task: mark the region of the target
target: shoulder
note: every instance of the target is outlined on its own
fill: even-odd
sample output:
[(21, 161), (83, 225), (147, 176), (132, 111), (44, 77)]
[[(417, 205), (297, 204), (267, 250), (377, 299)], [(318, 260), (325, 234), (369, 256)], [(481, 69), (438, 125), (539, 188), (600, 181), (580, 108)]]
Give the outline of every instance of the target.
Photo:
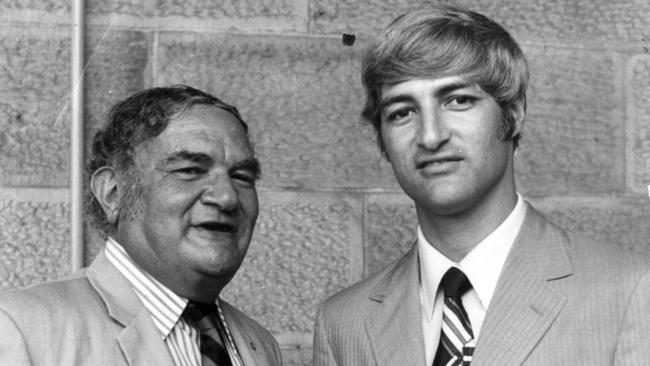
[(381, 271), (381, 272), (364, 279), (332, 295), (323, 302), (322, 307), (325, 313), (332, 311), (339, 312), (337, 311), (348, 309), (360, 309), (367, 300), (379, 281), (385, 276), (385, 270)]
[(617, 282), (619, 287), (634, 286), (650, 269), (650, 252), (637, 252), (623, 247), (620, 243), (598, 240), (555, 225), (542, 214), (531, 208), (534, 215), (538, 215), (546, 228), (543, 232), (545, 236), (552, 238), (552, 240), (561, 242), (563, 247), (576, 274), (587, 282), (595, 284), (600, 280), (611, 283)]
[(576, 270), (586, 274), (598, 274), (609, 282), (617, 282), (621, 285), (628, 283), (633, 286), (643, 276), (647, 274), (650, 269), (650, 254), (647, 252), (637, 252), (624, 248), (617, 243), (596, 240), (577, 233), (565, 231), (567, 240), (566, 245), (567, 251)]
[(85, 275), (85, 270), (81, 270), (63, 279), (32, 286), (21, 289), (8, 291), (0, 294), (0, 310), (7, 316), (11, 317), (15, 323), (20, 325), (39, 324), (52, 324), (73, 322), (80, 317), (83, 308), (97, 304), (101, 304), (101, 300), (97, 295)]
[(416, 250), (413, 247), (410, 251), (391, 263), (379, 272), (364, 279), (332, 295), (322, 303), (319, 312), (319, 316), (325, 319), (330, 318), (349, 317), (358, 317), (361, 313), (370, 309), (369, 300), (381, 289), (393, 288), (396, 286), (403, 286), (406, 284), (398, 282), (407, 277), (404, 272), (408, 270), (411, 261), (415, 261)]
[(85, 269), (58, 280), (51, 281), (19, 289), (6, 291), (0, 294), (0, 307), (7, 308), (18, 307), (23, 309), (43, 306), (47, 307), (56, 306), (77, 302), (78, 298), (72, 298), (82, 293), (87, 293), (92, 287), (85, 275)]

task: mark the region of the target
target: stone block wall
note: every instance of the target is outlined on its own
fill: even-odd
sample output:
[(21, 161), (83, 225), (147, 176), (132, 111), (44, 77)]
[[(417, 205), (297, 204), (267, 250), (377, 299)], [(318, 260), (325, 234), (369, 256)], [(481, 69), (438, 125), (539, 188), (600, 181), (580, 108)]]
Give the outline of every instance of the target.
[[(245, 263), (224, 296), (269, 328), (280, 340), (287, 365), (310, 365), (313, 321), (318, 303), (328, 295), (376, 271), (408, 249), (415, 235), (413, 207), (394, 181), (390, 168), (378, 153), (371, 129), (358, 121), (363, 92), (359, 80), (359, 63), (364, 48), (395, 15), (428, 1), (348, 0), (234, 0), (212, 1), (184, 0), (87, 0), (86, 134), (91, 135), (113, 103), (141, 88), (179, 83), (194, 85), (238, 106), (251, 126), (253, 140), (264, 169), (259, 187), (261, 211), (254, 239)], [(519, 190), (559, 225), (620, 246), (622, 250), (648, 251), (650, 213), (647, 187), (650, 180), (650, 5), (646, 0), (493, 1), (443, 0), (481, 11), (503, 24), (522, 45), (532, 68), (528, 115), (516, 164)], [(26, 286), (69, 273), (69, 199), (71, 2), (62, 0), (8, 0), (0, 2), (0, 201), (0, 290)], [(87, 234), (87, 262), (94, 256), (102, 244), (92, 232)], [(341, 41), (341, 33), (355, 33), (358, 42), (346, 47)]]

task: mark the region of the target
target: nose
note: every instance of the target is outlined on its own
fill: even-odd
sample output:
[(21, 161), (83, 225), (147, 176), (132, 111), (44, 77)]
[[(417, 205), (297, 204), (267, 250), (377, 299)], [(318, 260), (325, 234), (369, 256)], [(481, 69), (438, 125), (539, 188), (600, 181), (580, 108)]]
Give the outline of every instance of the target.
[(449, 131), (441, 115), (441, 112), (433, 108), (429, 110), (424, 110), (421, 112), (420, 129), (418, 139), (419, 146), (428, 150), (436, 150), (447, 142), (450, 137)]
[(221, 176), (211, 180), (205, 188), (200, 198), (201, 202), (207, 205), (216, 206), (223, 211), (232, 211), (236, 209), (238, 202), (238, 194), (229, 176)]

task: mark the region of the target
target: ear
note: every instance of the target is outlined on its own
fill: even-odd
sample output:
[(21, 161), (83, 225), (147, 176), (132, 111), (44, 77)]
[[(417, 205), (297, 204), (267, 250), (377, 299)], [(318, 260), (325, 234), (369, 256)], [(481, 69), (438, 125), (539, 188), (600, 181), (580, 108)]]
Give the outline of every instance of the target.
[(120, 198), (118, 182), (118, 176), (114, 169), (111, 167), (106, 166), (96, 170), (91, 179), (90, 186), (93, 194), (102, 207), (106, 216), (107, 220), (110, 224), (116, 224), (119, 216), (120, 207)]
[(520, 134), (523, 128), (526, 113), (526, 109), (525, 100), (520, 99), (511, 103), (509, 107), (510, 111), (515, 123), (515, 127), (513, 135)]

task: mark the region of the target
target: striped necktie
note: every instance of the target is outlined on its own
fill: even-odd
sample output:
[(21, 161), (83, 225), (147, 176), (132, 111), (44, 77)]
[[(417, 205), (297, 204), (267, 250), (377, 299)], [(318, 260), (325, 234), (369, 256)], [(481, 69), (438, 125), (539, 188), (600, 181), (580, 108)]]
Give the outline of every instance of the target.
[(453, 267), (446, 272), (441, 281), (441, 286), (444, 290), (444, 298), (443, 319), (440, 340), (435, 357), (433, 362), (433, 366), (469, 366), (471, 361), (475, 345), (475, 341), (470, 322), (461, 300), (461, 296), (471, 288), (469, 281), (463, 272), (457, 268)]
[(218, 321), (216, 313), (216, 308), (215, 304), (207, 304), (190, 301), (183, 313), (183, 318), (189, 321), (196, 326), (200, 333), (200, 350), (202, 357), (202, 366), (232, 366), (228, 352), (223, 342), (218, 330)]

